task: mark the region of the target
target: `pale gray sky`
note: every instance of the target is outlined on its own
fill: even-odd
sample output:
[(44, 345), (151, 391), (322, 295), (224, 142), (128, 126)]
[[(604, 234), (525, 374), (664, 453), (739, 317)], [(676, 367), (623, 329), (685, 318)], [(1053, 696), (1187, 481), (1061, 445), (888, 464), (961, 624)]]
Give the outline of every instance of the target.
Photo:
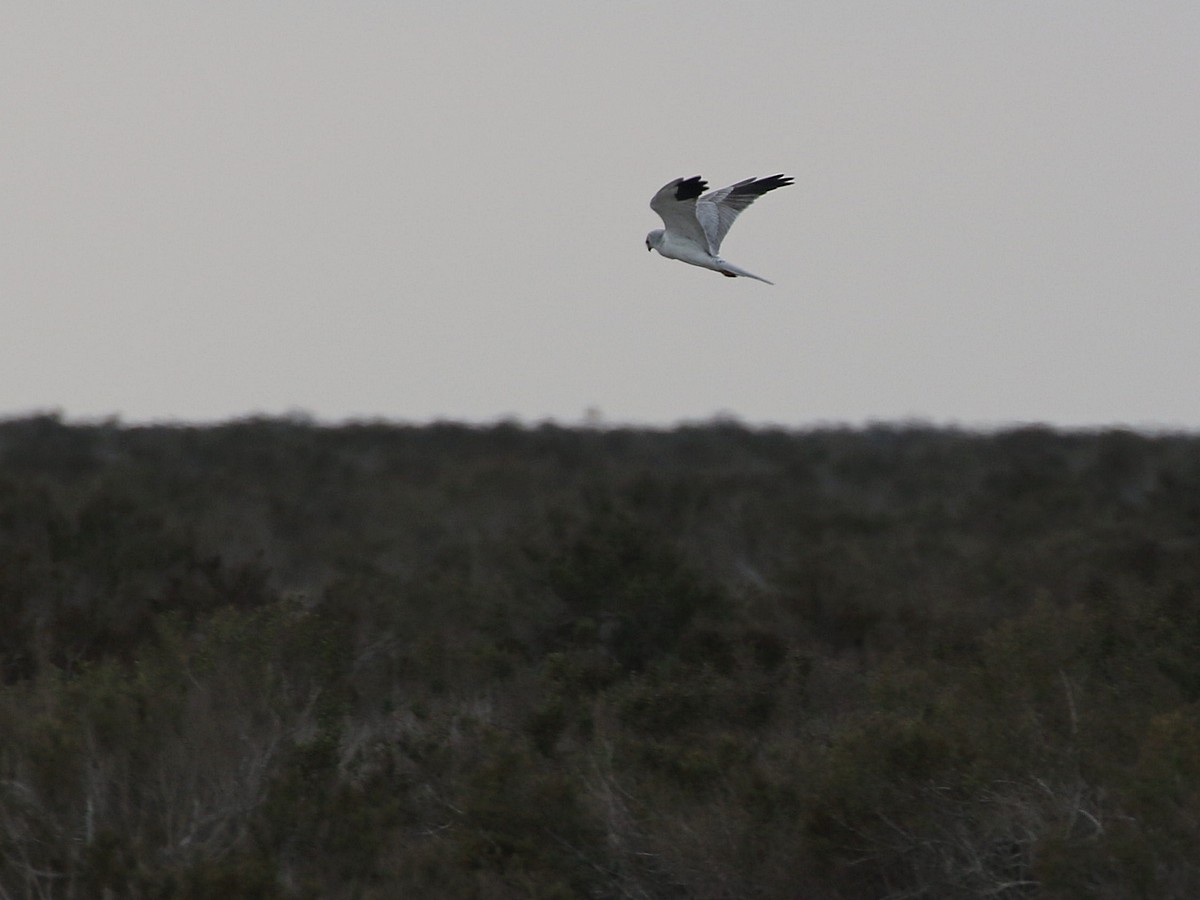
[[(0, 24), (0, 416), (57, 408), (69, 417), (201, 421), (303, 410), (320, 418), (579, 420), (590, 406), (615, 423), (664, 424), (728, 413), (752, 423), (805, 424), (922, 418), (936, 423), (1200, 426), (1200, 3), (1188, 2), (681, 2), (296, 3), (12, 3)], [(723, 246), (726, 258), (777, 283), (725, 278), (645, 252), (644, 234), (661, 224), (646, 204), (666, 180), (699, 173), (716, 186), (782, 171), (797, 184), (766, 196), (740, 219)]]

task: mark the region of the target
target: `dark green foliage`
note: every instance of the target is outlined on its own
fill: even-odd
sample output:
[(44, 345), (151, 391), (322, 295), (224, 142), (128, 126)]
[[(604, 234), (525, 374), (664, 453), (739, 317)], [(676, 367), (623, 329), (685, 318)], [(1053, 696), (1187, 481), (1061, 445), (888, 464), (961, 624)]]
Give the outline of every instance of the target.
[(567, 607), (569, 642), (601, 642), (623, 667), (633, 670), (641, 669), (657, 656), (672, 653), (691, 622), (700, 613), (714, 610), (719, 604), (717, 594), (691, 571), (666, 536), (627, 515), (604, 510), (591, 514), (577, 534), (569, 538), (548, 562), (549, 586)]
[(296, 420), (248, 420), (209, 428), (73, 426), (47, 416), (0, 423), (0, 897), (25, 898), (630, 898), (1193, 898), (1200, 888), (1200, 438), (1119, 431), (1065, 434), (1037, 427), (984, 435), (916, 427), (786, 433), (719, 423), (661, 431), (359, 424), (327, 429)]

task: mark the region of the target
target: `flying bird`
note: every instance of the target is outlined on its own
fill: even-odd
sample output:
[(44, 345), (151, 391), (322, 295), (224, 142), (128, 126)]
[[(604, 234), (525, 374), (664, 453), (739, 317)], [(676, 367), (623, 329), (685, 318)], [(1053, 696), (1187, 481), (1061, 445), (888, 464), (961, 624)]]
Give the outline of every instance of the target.
[(652, 198), (650, 206), (662, 219), (666, 229), (651, 230), (646, 238), (647, 251), (657, 249), (661, 256), (717, 271), (728, 277), (742, 276), (773, 284), (768, 280), (744, 270), (724, 260), (718, 255), (721, 243), (738, 215), (758, 198), (769, 191), (792, 184), (794, 180), (781, 174), (759, 179), (751, 178), (706, 194), (708, 183), (700, 177), (678, 178), (663, 186)]

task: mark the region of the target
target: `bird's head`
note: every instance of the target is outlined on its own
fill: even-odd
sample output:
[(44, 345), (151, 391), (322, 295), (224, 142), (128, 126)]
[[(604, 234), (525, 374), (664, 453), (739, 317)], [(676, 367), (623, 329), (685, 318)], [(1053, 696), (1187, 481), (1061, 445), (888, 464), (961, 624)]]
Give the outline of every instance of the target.
[(648, 233), (646, 237), (646, 246), (648, 251), (658, 248), (661, 244), (663, 239), (664, 233), (663, 229), (656, 229)]

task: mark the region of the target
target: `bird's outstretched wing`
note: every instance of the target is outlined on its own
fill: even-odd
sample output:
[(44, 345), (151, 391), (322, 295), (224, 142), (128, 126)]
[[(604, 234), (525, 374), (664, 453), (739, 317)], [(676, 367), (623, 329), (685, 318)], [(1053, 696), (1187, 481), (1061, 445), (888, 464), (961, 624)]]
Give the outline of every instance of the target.
[(709, 186), (699, 175), (688, 178), (678, 178), (670, 182), (657, 191), (650, 203), (651, 208), (662, 218), (666, 230), (679, 237), (684, 237), (693, 241), (702, 249), (708, 249), (709, 241), (704, 229), (697, 218), (697, 199)]
[(750, 178), (727, 187), (716, 190), (694, 200), (694, 217), (702, 229), (706, 245), (712, 254), (716, 255), (725, 236), (740, 213), (753, 203), (755, 199), (772, 190), (793, 184), (793, 179), (781, 174), (760, 179)]

